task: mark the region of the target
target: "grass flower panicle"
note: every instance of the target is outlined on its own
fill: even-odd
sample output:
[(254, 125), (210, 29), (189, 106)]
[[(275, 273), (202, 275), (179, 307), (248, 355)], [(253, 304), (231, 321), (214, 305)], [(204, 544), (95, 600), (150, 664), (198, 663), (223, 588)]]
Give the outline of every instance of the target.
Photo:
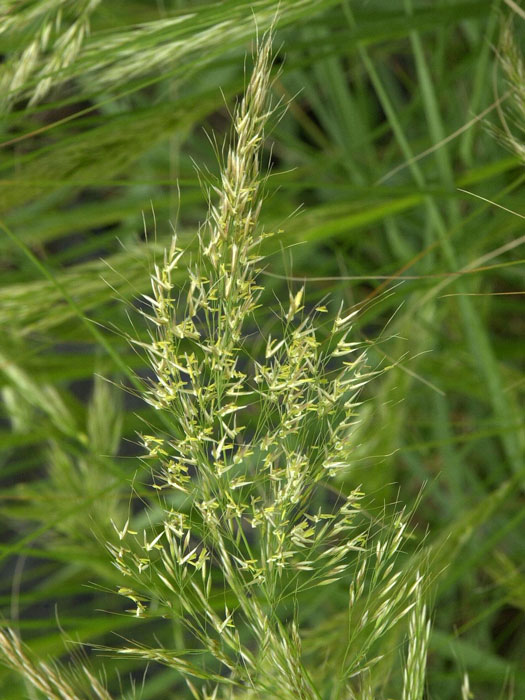
[[(520, 567), (524, 436), (520, 398), (522, 260), (525, 64), (521, 49), (524, 14), (515, 0), (453, 3), (279, 0), (277, 33), (289, 57), (276, 73), (268, 33), (276, 24), (275, 0), (211, 2), (101, 2), (97, 0), (1, 0), (0, 5), (0, 102), (2, 138), (0, 346), (0, 513), (4, 533), (0, 631), (0, 699), (118, 700), (227, 699), (419, 700), (433, 693), (446, 700), (525, 696), (525, 674), (521, 672), (525, 578)], [(175, 236), (162, 224), (152, 243), (141, 211), (154, 202), (153, 222), (176, 218), (178, 182), (184, 183), (184, 206)], [(222, 149), (200, 126), (231, 122), (231, 137)], [(263, 37), (252, 60), (242, 61), (244, 47), (259, 32)], [(219, 166), (208, 165), (210, 142)], [(290, 103), (281, 120), (278, 98)], [(275, 254), (283, 245), (290, 262)]]
[[(313, 318), (304, 310), (304, 288), (291, 292), (288, 309), (282, 309), (280, 334), (264, 338), (261, 358), (250, 355), (244, 336), (257, 331), (252, 318), (264, 292), (258, 281), (261, 242), (267, 235), (259, 224), (262, 199), (261, 153), (265, 126), (270, 115), (271, 41), (267, 36), (259, 45), (251, 79), (233, 117), (233, 139), (225, 158), (218, 184), (211, 188), (208, 220), (199, 232), (196, 259), (187, 265), (187, 290), (176, 289), (171, 276), (184, 258), (175, 234), (161, 265), (154, 265), (151, 295), (145, 296), (151, 310), (144, 313), (152, 328), (150, 343), (134, 341), (146, 350), (156, 378), (146, 390), (146, 400), (169, 419), (173, 432), (141, 437), (163, 507), (162, 523), (151, 533), (133, 534), (127, 526), (119, 533), (119, 542), (110, 546), (120, 573), (134, 582), (119, 592), (134, 603), (136, 617), (161, 614), (182, 620), (188, 635), (199, 645), (202, 664), (192, 664), (175, 650), (130, 646), (119, 652), (164, 663), (185, 675), (196, 697), (207, 697), (205, 688), (198, 692), (191, 677), (241, 689), (244, 697), (316, 698), (316, 679), (303, 662), (301, 594), (315, 586), (330, 586), (354, 576), (350, 589), (349, 629), (338, 682), (344, 688), (371, 663), (367, 655), (377, 642), (417, 605), (411, 576), (392, 573), (394, 559), (404, 541), (406, 522), (401, 519), (386, 539), (374, 538), (361, 512), (362, 492), (357, 488), (338, 496), (336, 508), (312, 505), (320, 500), (321, 485), (350, 465), (361, 388), (373, 376), (360, 343), (349, 340), (354, 313), (338, 312), (329, 335), (321, 340)], [(373, 591), (376, 599), (362, 611), (362, 599)]]

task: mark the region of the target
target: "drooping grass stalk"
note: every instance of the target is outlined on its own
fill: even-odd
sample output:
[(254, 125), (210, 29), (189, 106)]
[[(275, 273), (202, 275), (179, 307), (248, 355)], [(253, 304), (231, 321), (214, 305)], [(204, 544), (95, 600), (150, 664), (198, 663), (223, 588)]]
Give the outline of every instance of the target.
[[(273, 0), (259, 0), (256, 4), (231, 3), (223, 9), (210, 2), (196, 9), (192, 8), (168, 18), (162, 17), (130, 27), (121, 27), (110, 36), (89, 36), (91, 16), (100, 5), (100, 0), (27, 0), (22, 8), (17, 0), (6, 0), (0, 7), (0, 37), (16, 38), (21, 49), (10, 55), (0, 74), (1, 98), (3, 107), (12, 104), (21, 98), (29, 97), (34, 104), (47, 95), (50, 89), (72, 80), (86, 81), (90, 90), (133, 84), (131, 92), (148, 82), (155, 82), (159, 77), (150, 77), (154, 71), (170, 66), (171, 75), (182, 81), (199, 64), (208, 64), (222, 52), (224, 45), (231, 47), (242, 44), (252, 33), (254, 18), (260, 28), (268, 28), (274, 21), (276, 8)], [(280, 22), (282, 26), (336, 4), (335, 0), (283, 0), (280, 6)], [(65, 15), (70, 20), (66, 29), (61, 31)]]
[(15, 54), (2, 68), (0, 79), (0, 106), (4, 108), (12, 103), (21, 92), (34, 82), (35, 86), (31, 93), (30, 104), (34, 104), (45, 97), (54, 83), (58, 82), (63, 71), (73, 64), (77, 57), (90, 28), (90, 15), (100, 3), (100, 0), (80, 0), (75, 3), (74, 18), (65, 31), (60, 31), (64, 12), (71, 11), (70, 3), (65, 0), (38, 0), (29, 3), (23, 8), (19, 7), (20, 3), (13, 3), (8, 0), (0, 10), (0, 36), (6, 33), (29, 32), (31, 39), (20, 54)]

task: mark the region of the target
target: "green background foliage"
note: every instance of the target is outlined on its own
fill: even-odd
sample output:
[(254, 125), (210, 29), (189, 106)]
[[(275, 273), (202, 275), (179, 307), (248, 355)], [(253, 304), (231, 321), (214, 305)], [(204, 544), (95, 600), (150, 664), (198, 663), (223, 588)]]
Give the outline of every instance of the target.
[[(378, 339), (370, 349), (372, 365), (391, 368), (367, 387), (352, 467), (340, 480), (373, 496), (377, 506), (396, 501), (414, 508), (415, 537), (432, 552), (433, 602), (427, 697), (457, 698), (465, 671), (476, 699), (525, 695), (525, 591), (523, 522), (524, 434), (520, 409), (522, 336), (524, 174), (522, 162), (495, 139), (486, 125), (500, 126), (510, 97), (495, 49), (508, 6), (493, 0), (371, 0), (367, 2), (323, 0), (280, 1), (275, 42), (280, 73), (274, 85), (275, 100), (286, 106), (273, 121), (264, 157), (271, 169), (262, 216), (266, 229), (281, 232), (268, 242), (260, 323), (306, 279), (306, 305), (313, 309), (322, 300), (333, 315), (341, 304), (363, 306), (355, 324), (360, 340)], [(102, 544), (115, 522), (126, 519), (130, 488), (156, 511), (139, 456), (137, 433), (145, 424), (159, 426), (159, 415), (133, 395), (133, 372), (146, 377), (146, 361), (128, 345), (126, 332), (147, 338), (138, 310), (155, 256), (171, 238), (171, 221), (190, 250), (207, 211), (195, 162), (205, 178), (217, 173), (215, 152), (229, 128), (228, 111), (245, 83), (245, 57), (255, 37), (274, 21), (277, 4), (269, 0), (207, 3), (181, 0), (88, 2), (50, 2), (5, 2), (0, 9), (0, 83), (2, 87), (0, 182), (0, 341), (2, 394), (0, 515), (3, 530), (1, 591), (2, 625), (14, 627), (37, 653), (56, 659), (66, 654), (61, 631), (74, 641), (115, 645), (115, 635), (136, 635), (137, 624), (114, 593), (119, 578)], [(187, 692), (176, 672), (124, 660), (89, 654), (93, 670), (106, 666), (109, 688), (127, 697), (160, 699)], [(317, 588), (309, 591), (315, 644), (331, 643), (347, 594), (344, 585), (332, 601), (332, 616), (317, 619)], [(26, 697), (23, 681), (0, 668), (0, 696), (6, 700)], [(511, 116), (506, 128), (520, 130)], [(94, 375), (112, 379), (115, 388)]]

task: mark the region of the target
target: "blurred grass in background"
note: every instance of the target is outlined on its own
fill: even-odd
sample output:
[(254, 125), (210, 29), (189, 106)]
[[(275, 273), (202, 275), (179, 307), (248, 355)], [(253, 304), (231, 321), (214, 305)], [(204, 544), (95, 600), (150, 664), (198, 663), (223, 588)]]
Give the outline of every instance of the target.
[[(281, 0), (276, 38), (280, 74), (274, 89), (289, 109), (274, 124), (266, 157), (272, 170), (263, 217), (268, 230), (283, 230), (268, 249), (265, 301), (271, 307), (307, 279), (307, 303), (364, 305), (357, 323), (362, 339), (382, 337), (371, 349), (373, 363), (394, 368), (368, 386), (354, 465), (344, 478), (382, 502), (416, 503), (415, 531), (432, 551), (436, 577), (428, 679), (429, 697), (456, 698), (465, 671), (476, 699), (525, 695), (525, 548), (523, 534), (523, 374), (523, 227), (525, 176), (521, 160), (491, 135), (488, 124), (518, 132), (522, 125), (505, 112), (512, 99), (495, 48), (511, 10), (500, 1)], [(74, 640), (114, 645), (113, 631), (126, 637), (133, 625), (114, 593), (117, 575), (103, 549), (109, 514), (127, 516), (130, 483), (140, 463), (135, 431), (159, 418), (141, 402), (93, 375), (131, 387), (131, 370), (144, 374), (145, 361), (134, 353), (123, 336), (138, 322), (130, 308), (147, 289), (153, 256), (169, 239), (175, 222), (183, 244), (192, 247), (205, 207), (195, 166), (217, 172), (212, 133), (220, 140), (228, 127), (228, 107), (244, 85), (244, 58), (256, 33), (272, 23), (278, 5), (268, 0), (209, 3), (176, 1), (34, 1), (0, 6), (1, 100), (0, 218), (1, 228), (0, 347), (3, 402), (1, 432), (2, 624), (14, 626), (35, 651), (58, 657), (65, 653), (60, 628)], [(115, 689), (115, 667), (128, 689), (130, 673), (142, 698), (164, 698), (178, 686), (174, 671), (153, 669), (145, 676), (136, 661), (93, 657), (93, 668), (106, 665), (110, 687)], [(331, 618), (314, 621), (321, 639), (337, 635), (337, 611), (347, 604), (343, 585)], [(0, 696), (16, 700), (26, 693), (20, 680), (0, 668)], [(152, 499), (139, 474), (133, 488), (146, 502)], [(515, 16), (516, 47), (522, 45), (524, 17)], [(313, 589), (311, 615), (315, 617), (317, 591)]]

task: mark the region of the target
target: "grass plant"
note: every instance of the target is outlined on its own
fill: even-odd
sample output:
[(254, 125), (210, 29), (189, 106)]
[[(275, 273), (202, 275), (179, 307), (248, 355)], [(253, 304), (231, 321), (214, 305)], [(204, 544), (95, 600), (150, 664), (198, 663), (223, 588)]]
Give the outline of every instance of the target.
[[(2, 185), (0, 195), (2, 424), (0, 428), (3, 529), (0, 697), (5, 698), (141, 699), (198, 698), (519, 698), (523, 693), (523, 511), (524, 447), (520, 375), (523, 118), (522, 16), (511, 2), (338, 2), (322, 0), (281, 1), (272, 47), (268, 31), (275, 21), (275, 2), (230, 0), (220, 3), (25, 0), (0, 7)], [(254, 61), (243, 58), (257, 32)]]

